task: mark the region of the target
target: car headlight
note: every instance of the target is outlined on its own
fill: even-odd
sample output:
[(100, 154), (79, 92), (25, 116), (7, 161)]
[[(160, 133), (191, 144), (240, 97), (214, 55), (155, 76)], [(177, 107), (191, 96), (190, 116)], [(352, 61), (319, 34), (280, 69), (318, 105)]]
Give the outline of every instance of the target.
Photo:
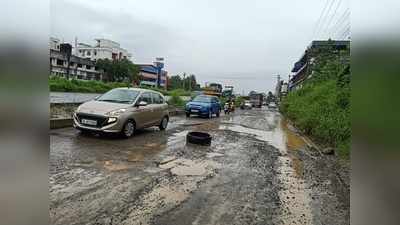
[(109, 123), (113, 123), (113, 122), (117, 121), (117, 118), (113, 117), (110, 117), (107, 122)]
[(75, 112), (79, 112), (81, 109), (81, 105), (79, 105), (75, 111)]
[(126, 113), (126, 109), (122, 108), (124, 109), (120, 109), (112, 111), (107, 113), (108, 116), (118, 116), (124, 113), (125, 111)]

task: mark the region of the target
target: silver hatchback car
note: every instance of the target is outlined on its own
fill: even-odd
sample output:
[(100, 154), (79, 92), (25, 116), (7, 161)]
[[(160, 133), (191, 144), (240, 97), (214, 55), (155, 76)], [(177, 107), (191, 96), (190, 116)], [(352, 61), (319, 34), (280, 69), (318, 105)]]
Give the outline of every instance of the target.
[(93, 131), (109, 133), (120, 133), (125, 137), (129, 137), (133, 135), (137, 129), (154, 126), (158, 126), (160, 130), (166, 129), (169, 119), (168, 106), (162, 94), (158, 92), (150, 90), (137, 88), (117, 88), (111, 90), (91, 101), (83, 103), (78, 107), (73, 116), (74, 127), (84, 132), (87, 131)]

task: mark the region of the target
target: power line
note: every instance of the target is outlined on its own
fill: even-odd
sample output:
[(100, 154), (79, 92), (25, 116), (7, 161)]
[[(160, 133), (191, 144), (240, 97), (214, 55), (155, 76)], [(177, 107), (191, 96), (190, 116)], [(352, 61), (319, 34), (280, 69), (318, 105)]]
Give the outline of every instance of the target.
[[(327, 10), (325, 15), (327, 15), (323, 17), (322, 22), (320, 27), (323, 28), (325, 24), (324, 24), (329, 15), (334, 2), (337, 0), (332, 0), (330, 6), (329, 4), (328, 12)], [(317, 30), (317, 37), (318, 37), (320, 32), (318, 32), (322, 29), (318, 29), (320, 30)]]
[[(325, 31), (328, 32), (330, 25), (332, 22), (332, 21), (336, 14), (339, 7), (340, 7), (342, 0), (339, 0), (337, 5), (331, 17), (330, 18), (329, 22), (327, 24)], [(328, 33), (328, 37), (329, 39), (329, 35)]]
[(347, 8), (336, 22), (331, 28), (330, 31), (330, 35), (334, 35), (336, 32), (338, 28), (340, 28), (343, 24), (343, 23), (347, 21), (349, 16), (350, 16), (350, 13), (349, 8)]
[(327, 8), (329, 1), (330, 0), (326, 0), (325, 5), (322, 11), (321, 12), (321, 13), (313, 30), (312, 36), (312, 40), (314, 38), (317, 28), (318, 28), (324, 13)]
[(343, 28), (340, 32), (336, 33), (341, 35), (338, 37), (343, 38), (344, 35), (348, 32), (350, 32), (350, 24), (348, 23), (344, 28), (344, 30)]
[(350, 35), (350, 27), (347, 27), (345, 31), (342, 33), (341, 38), (341, 39), (345, 39), (346, 37)]
[(336, 36), (341, 34), (341, 33), (347, 29), (349, 29), (351, 24), (350, 23), (348, 20), (347, 23), (344, 23), (344, 26), (341, 26), (340, 29), (337, 29), (334, 35)]

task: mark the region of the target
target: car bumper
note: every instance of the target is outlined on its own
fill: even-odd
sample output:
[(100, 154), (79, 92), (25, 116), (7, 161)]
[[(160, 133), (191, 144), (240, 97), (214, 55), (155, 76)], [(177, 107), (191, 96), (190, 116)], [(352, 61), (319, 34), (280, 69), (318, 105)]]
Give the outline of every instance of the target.
[(209, 110), (208, 109), (206, 110), (198, 110), (197, 112), (195, 111), (191, 111), (194, 109), (186, 109), (186, 113), (188, 113), (196, 115), (207, 115), (209, 114)]
[(88, 130), (96, 132), (113, 133), (117, 133), (121, 131), (123, 127), (124, 124), (123, 123), (119, 118), (114, 122), (101, 127), (95, 127), (83, 124), (79, 122), (79, 120), (75, 114), (74, 113), (73, 120), (73, 127), (79, 130)]

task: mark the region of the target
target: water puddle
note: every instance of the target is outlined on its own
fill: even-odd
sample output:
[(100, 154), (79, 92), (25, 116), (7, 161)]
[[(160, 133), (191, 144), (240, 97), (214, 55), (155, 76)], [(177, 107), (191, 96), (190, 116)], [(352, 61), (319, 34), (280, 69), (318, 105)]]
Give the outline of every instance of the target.
[(206, 156), (208, 158), (221, 157), (224, 155), (220, 153), (210, 152), (212, 153), (207, 153)]
[(301, 137), (296, 133), (295, 132), (293, 127), (289, 124), (287, 120), (283, 120), (281, 123), (281, 127), (286, 137), (286, 145), (289, 151), (290, 150), (298, 150), (305, 147), (306, 145), (306, 143), (302, 137)]
[(125, 154), (127, 154), (127, 161), (130, 162), (143, 162), (160, 152), (165, 149), (166, 149), (166, 144), (156, 143), (149, 143), (142, 146), (136, 146), (128, 151), (124, 151)]
[(190, 132), (187, 130), (183, 130), (185, 131), (182, 131), (175, 133), (172, 135), (168, 137), (168, 145), (174, 145), (179, 144), (184, 145), (185, 143), (186, 135)]
[(160, 163), (159, 167), (162, 169), (170, 169), (171, 173), (175, 175), (182, 176), (201, 176), (206, 175), (211, 172), (210, 170), (212, 165), (209, 161), (205, 161), (197, 162), (192, 160), (186, 159), (175, 159), (165, 163)]
[(130, 169), (134, 167), (132, 164), (129, 164), (121, 162), (105, 161), (104, 160), (103, 167), (106, 169), (112, 172), (116, 172)]
[(206, 172), (206, 168), (204, 168), (208, 165), (204, 163), (197, 163), (191, 162), (190, 164), (186, 165), (180, 165), (175, 167), (171, 169), (171, 173), (180, 176), (200, 176), (205, 174)]
[(282, 212), (281, 217), (285, 224), (311, 224), (312, 220), (311, 214), (311, 210), (309, 206), (310, 202), (310, 197), (302, 177), (303, 166), (302, 161), (295, 156), (291, 151), (302, 149), (306, 146), (306, 143), (302, 137), (297, 134), (287, 121), (283, 120), (280, 116), (267, 116), (268, 123), (277, 124), (279, 125), (270, 130), (257, 129), (236, 124), (225, 124), (220, 126), (220, 130), (228, 130), (251, 136), (258, 140), (266, 142), (279, 150), (281, 154), (278, 158), (278, 179), (283, 189), (278, 193), (282, 204)]
[(278, 149), (281, 150), (285, 148), (285, 144), (283, 139), (285, 135), (282, 135), (282, 131), (278, 131), (276, 130), (272, 131), (268, 131), (257, 129), (246, 127), (241, 125), (233, 124), (231, 125), (222, 125), (218, 128), (221, 130), (228, 130), (236, 132), (243, 134), (251, 135), (258, 140), (266, 142)]

